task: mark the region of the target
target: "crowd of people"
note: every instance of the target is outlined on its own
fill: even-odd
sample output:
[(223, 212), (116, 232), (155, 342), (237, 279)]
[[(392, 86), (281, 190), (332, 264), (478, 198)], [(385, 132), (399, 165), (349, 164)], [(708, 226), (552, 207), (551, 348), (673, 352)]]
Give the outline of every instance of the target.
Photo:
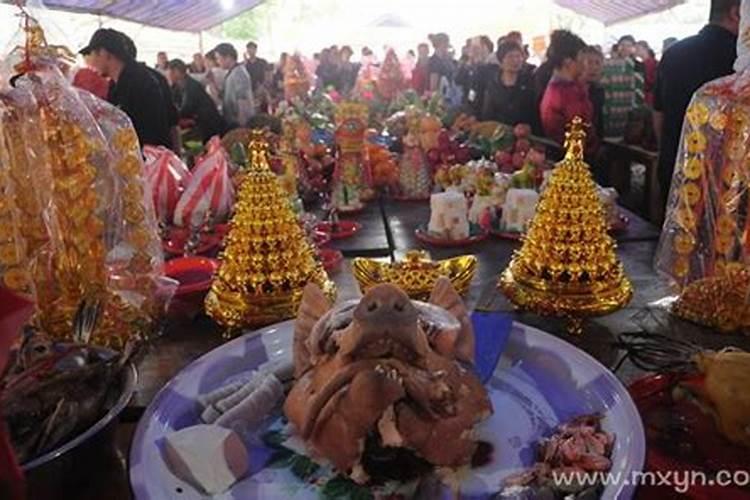
[[(661, 62), (647, 42), (624, 36), (605, 54), (601, 47), (588, 44), (569, 30), (552, 31), (545, 56), (538, 67), (531, 63), (529, 51), (520, 32), (510, 32), (494, 42), (488, 35), (468, 39), (459, 52), (454, 52), (448, 34), (435, 34), (402, 57), (406, 85), (421, 95), (441, 92), (447, 104), (482, 119), (510, 124), (529, 123), (536, 134), (563, 143), (566, 124), (577, 115), (591, 123), (589, 153), (596, 157), (602, 138), (627, 136), (630, 123), (638, 118), (653, 130), (660, 143), (659, 179), (666, 200), (678, 146), (683, 117), (693, 92), (706, 82), (732, 72), (739, 21), (739, 0), (712, 0), (709, 23), (699, 34), (681, 41), (665, 39)], [(270, 113), (284, 95), (284, 68), (290, 55), (284, 53), (275, 65), (258, 56), (258, 44), (249, 41), (242, 56), (232, 44), (222, 43), (206, 54), (195, 54), (189, 63), (160, 52), (154, 67), (138, 62), (135, 44), (126, 34), (109, 29), (99, 29), (82, 51), (88, 66), (76, 74), (74, 83), (116, 104), (130, 116), (142, 143), (178, 148), (177, 126), (190, 124), (201, 141), (234, 128), (251, 125), (255, 115)], [(358, 62), (353, 61), (354, 52), (350, 46), (329, 46), (313, 56), (309, 66), (319, 89), (334, 89), (343, 96), (353, 91), (363, 69), (379, 65), (371, 49), (363, 47)]]

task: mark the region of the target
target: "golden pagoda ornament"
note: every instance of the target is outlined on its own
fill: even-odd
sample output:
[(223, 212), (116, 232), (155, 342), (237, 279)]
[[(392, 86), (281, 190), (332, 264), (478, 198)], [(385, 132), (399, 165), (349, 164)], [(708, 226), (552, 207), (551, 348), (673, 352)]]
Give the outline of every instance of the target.
[(425, 250), (409, 250), (402, 262), (386, 263), (364, 258), (355, 258), (352, 263), (353, 273), (363, 294), (371, 288), (382, 283), (392, 283), (403, 289), (411, 299), (428, 300), (439, 277), (448, 277), (458, 293), (463, 294), (467, 292), (475, 273), (477, 266), (477, 258), (472, 255), (466, 255), (440, 261), (433, 261)]
[(581, 334), (583, 318), (608, 314), (624, 306), (632, 297), (632, 287), (615, 253), (616, 245), (608, 233), (608, 222), (588, 166), (584, 161), (585, 126), (581, 118), (575, 117), (566, 134), (566, 153), (564, 159), (557, 165), (541, 198), (524, 239), (522, 248), (515, 253), (510, 264), (500, 277), (499, 287), (516, 306), (544, 315), (560, 316), (570, 319), (569, 332)]
[(234, 215), (232, 219), (225, 249), (220, 256), (221, 264), (205, 302), (207, 313), (220, 324), (231, 329), (243, 327), (260, 327), (295, 316), (306, 284), (313, 281), (332, 299), (335, 295), (335, 288), (306, 239), (290, 204), (289, 199), (269, 165), (269, 145), (260, 131), (252, 135), (248, 151), (249, 163), (248, 171), (240, 187)]

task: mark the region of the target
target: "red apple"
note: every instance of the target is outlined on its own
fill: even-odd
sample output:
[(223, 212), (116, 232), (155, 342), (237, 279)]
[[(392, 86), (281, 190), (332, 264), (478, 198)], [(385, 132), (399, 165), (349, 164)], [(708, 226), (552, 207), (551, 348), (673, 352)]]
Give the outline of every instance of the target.
[(439, 150), (435, 148), (428, 150), (427, 154), (427, 158), (431, 165), (436, 165), (440, 162), (441, 154)]
[(514, 149), (515, 152), (519, 152), (526, 153), (531, 149), (531, 143), (526, 139), (518, 139), (515, 144)]
[(460, 146), (456, 148), (455, 153), (456, 158), (459, 163), (466, 163), (471, 160), (471, 152), (468, 147), (464, 146)]
[(512, 164), (514, 168), (518, 169), (522, 168), (523, 165), (525, 161), (526, 154), (523, 152), (518, 151), (513, 154), (512, 160)]
[(514, 134), (516, 138), (523, 139), (528, 138), (531, 134), (531, 129), (530, 125), (526, 124), (518, 123), (514, 128)]
[(440, 158), (441, 162), (445, 164), (450, 165), (454, 164), (456, 161), (456, 157), (453, 153), (445, 152), (440, 154)]
[(500, 150), (495, 153), (494, 158), (495, 162), (498, 167), (502, 168), (503, 166), (512, 165), (513, 156), (509, 151)]
[(527, 152), (527, 157), (530, 162), (536, 166), (542, 166), (546, 160), (546, 156), (544, 151), (537, 148), (533, 148)]
[(449, 132), (446, 130), (442, 130), (438, 135), (438, 144), (440, 148), (445, 150), (449, 149), (452, 141), (451, 140)]

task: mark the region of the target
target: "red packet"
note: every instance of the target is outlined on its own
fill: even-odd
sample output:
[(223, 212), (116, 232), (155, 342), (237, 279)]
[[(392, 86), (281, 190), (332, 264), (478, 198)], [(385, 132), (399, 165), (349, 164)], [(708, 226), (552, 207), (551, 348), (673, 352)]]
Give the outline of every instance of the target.
[(164, 147), (144, 146), (146, 181), (152, 195), (157, 220), (168, 223), (172, 222), (175, 209), (182, 194), (190, 182), (192, 174), (182, 160), (172, 151)]
[[(32, 314), (34, 307), (33, 303), (29, 300), (0, 287), (0, 374), (3, 371), (7, 362), (11, 346), (16, 340), (22, 327)], [(25, 498), (25, 487), (21, 470), (16, 461), (4, 423), (0, 420), (0, 498), (12, 500), (20, 500)]]
[(214, 137), (207, 145), (207, 153), (199, 159), (193, 170), (191, 179), (177, 204), (174, 215), (174, 222), (176, 226), (185, 227), (200, 227), (211, 220), (215, 222), (220, 222), (228, 219), (234, 202), (234, 188), (230, 177), (229, 164), (226, 153), (218, 137)]

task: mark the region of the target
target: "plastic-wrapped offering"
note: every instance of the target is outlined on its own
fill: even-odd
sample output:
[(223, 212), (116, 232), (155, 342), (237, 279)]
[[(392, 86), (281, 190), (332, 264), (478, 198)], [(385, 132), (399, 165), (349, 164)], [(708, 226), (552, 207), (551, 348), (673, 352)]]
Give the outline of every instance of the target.
[[(171, 294), (175, 283), (162, 277), (163, 263), (151, 198), (146, 193), (143, 165), (136, 135), (128, 118), (120, 110), (69, 84), (57, 67), (57, 60), (46, 51), (27, 46), (26, 57), (16, 69), (24, 73), (14, 81), (15, 88), (0, 94), (0, 130), (2, 142), (0, 157), (0, 205), (13, 223), (3, 227), (3, 248), (14, 248), (0, 268), (4, 282), (17, 284), (12, 288), (35, 294), (37, 305), (35, 321), (46, 332), (58, 338), (71, 338), (74, 316), (83, 301), (102, 303), (102, 313), (91, 342), (117, 347), (130, 338), (144, 334)], [(27, 28), (29, 44), (44, 44), (43, 32), (31, 22)]]
[(750, 288), (746, 280), (733, 279), (750, 265), (750, 198), (747, 159), (750, 152), (750, 72), (745, 71), (707, 84), (696, 92), (687, 110), (662, 235), (656, 257), (656, 268), (680, 290), (681, 295), (673, 311), (680, 316), (725, 331), (750, 330)]
[(191, 179), (175, 208), (174, 219), (174, 224), (181, 227), (200, 228), (213, 222), (221, 222), (228, 219), (234, 203), (234, 188), (231, 180), (228, 159), (219, 139), (215, 137), (207, 144), (207, 153), (197, 161), (192, 173)]
[(148, 189), (151, 194), (158, 221), (168, 224), (172, 222), (175, 209), (180, 198), (190, 181), (191, 177), (190, 171), (182, 160), (170, 150), (164, 147), (144, 146), (144, 152), (146, 177)]
[[(20, 293), (34, 296), (34, 286), (31, 267), (32, 259), (49, 242), (53, 216), (50, 205), (51, 187), (51, 177), (46, 159), (47, 153), (37, 124), (40, 117), (36, 102), (28, 91), (15, 89), (0, 95), (0, 280), (3, 286)], [(26, 141), (36, 145), (32, 150), (27, 149)], [(44, 258), (39, 254), (38, 259)]]

